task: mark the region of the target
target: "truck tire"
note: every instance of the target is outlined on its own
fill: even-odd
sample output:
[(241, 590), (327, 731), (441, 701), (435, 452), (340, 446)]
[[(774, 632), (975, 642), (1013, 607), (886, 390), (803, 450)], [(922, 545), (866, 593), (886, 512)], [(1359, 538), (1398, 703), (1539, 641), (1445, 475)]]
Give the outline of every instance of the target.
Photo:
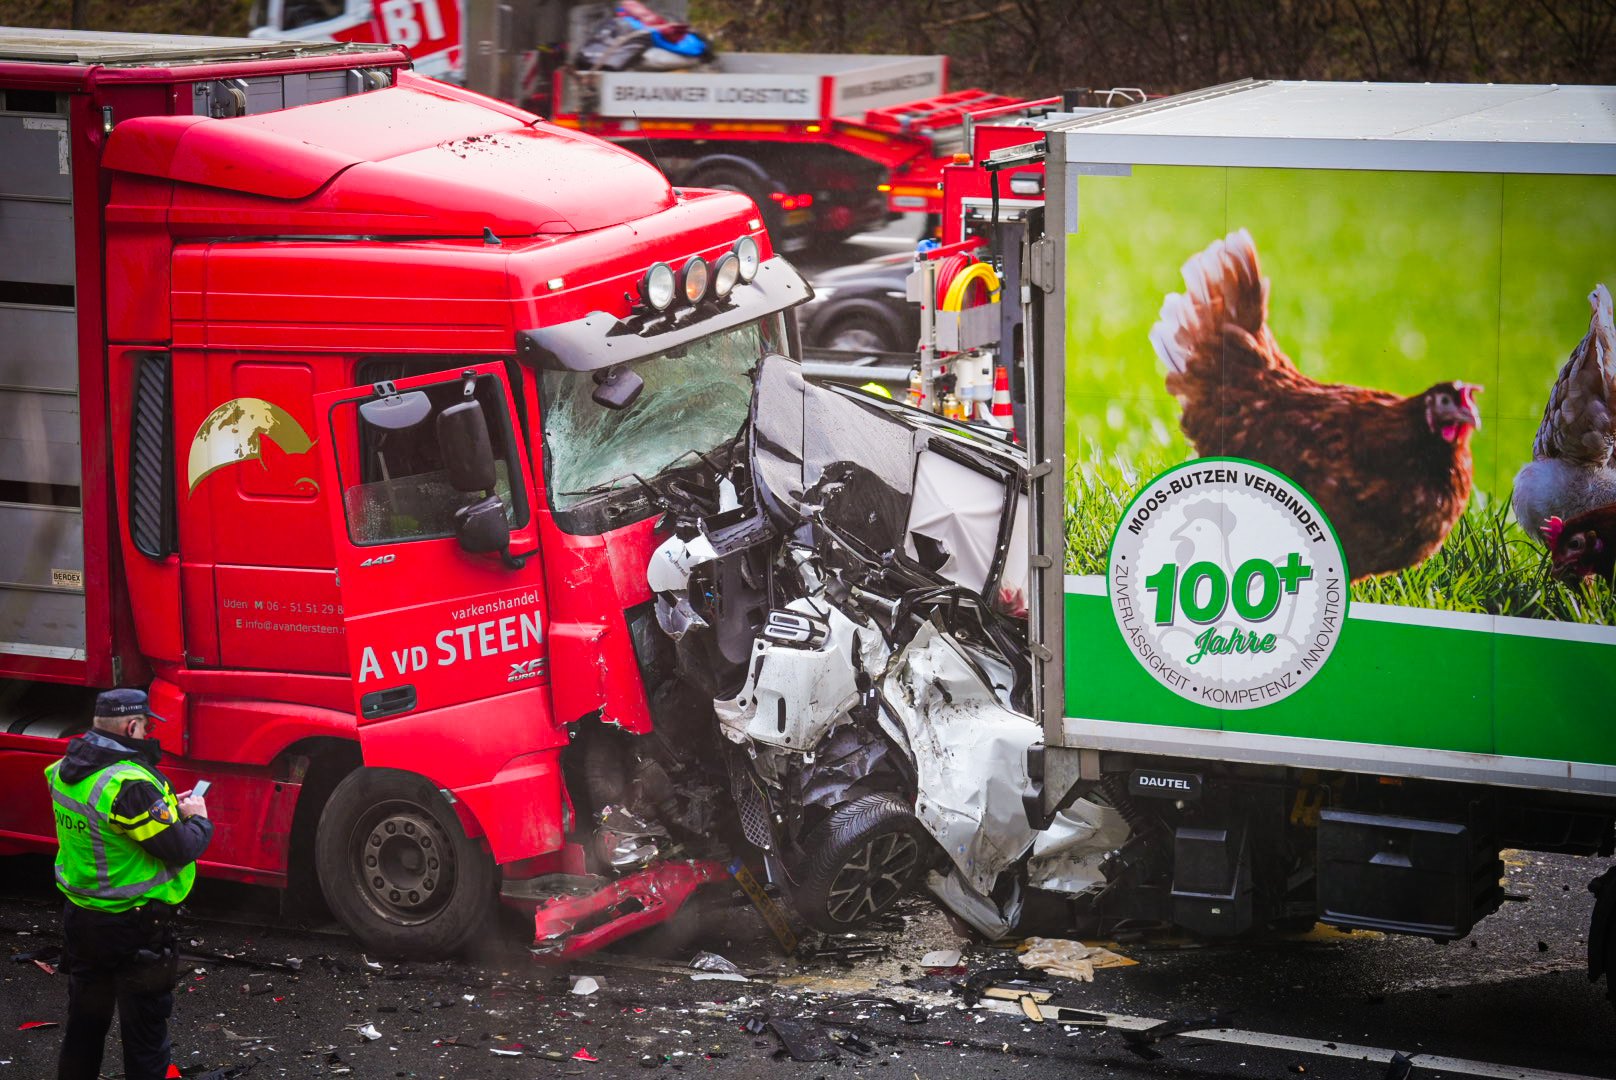
[(344, 778), (331, 795), (317, 828), (315, 859), (322, 891), (332, 913), (369, 949), (387, 955), (426, 959), (448, 957), (461, 951), (475, 935), (495, 926), (497, 871), (490, 857), (464, 833), (457, 817), (436, 788), (423, 777), (401, 771), (360, 768)]
[(771, 197), (767, 186), (763, 181), (736, 167), (711, 167), (697, 173), (694, 178), (686, 182), (687, 186), (739, 192), (749, 197), (757, 206), (766, 230), (772, 239), (778, 240), (784, 223), (778, 205)]
[(808, 855), (806, 872), (793, 892), (794, 905), (807, 924), (831, 934), (849, 931), (862, 926), (889, 910), (911, 887), (925, 869), (930, 841), (921, 823), (901, 800), (886, 793), (869, 794), (835, 809), (802, 844)]

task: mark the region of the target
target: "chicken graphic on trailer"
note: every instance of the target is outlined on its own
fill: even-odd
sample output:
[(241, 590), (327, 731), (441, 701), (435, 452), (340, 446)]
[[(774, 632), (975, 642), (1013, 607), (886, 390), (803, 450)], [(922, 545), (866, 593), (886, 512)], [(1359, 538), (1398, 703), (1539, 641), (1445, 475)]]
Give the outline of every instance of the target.
[(1340, 536), (1354, 579), (1391, 573), (1423, 561), (1438, 549), (1465, 509), (1472, 487), (1471, 433), (1482, 424), (1476, 398), (1482, 387), (1457, 381), (1439, 383), (1412, 398), (1346, 385), (1323, 384), (1301, 373), (1280, 348), (1268, 323), (1270, 281), (1262, 274), (1253, 237), (1241, 228), (1189, 260), (1182, 269), (1187, 292), (1167, 296), (1149, 339), (1167, 369), (1166, 386), (1183, 407), (1180, 423), (1186, 436), (1201, 454), (1221, 454), (1269, 463), (1313, 495)]

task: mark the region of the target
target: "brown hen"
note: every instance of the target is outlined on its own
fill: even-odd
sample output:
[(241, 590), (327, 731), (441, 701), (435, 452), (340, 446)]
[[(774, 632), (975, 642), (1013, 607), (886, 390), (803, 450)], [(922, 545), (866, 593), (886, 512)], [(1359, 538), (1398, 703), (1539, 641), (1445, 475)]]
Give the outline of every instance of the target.
[(1544, 523), (1541, 532), (1549, 548), (1553, 576), (1570, 584), (1584, 582), (1592, 578), (1602, 577), (1616, 582), (1616, 503), (1586, 512), (1566, 521), (1556, 516), (1551, 517)]
[(1482, 388), (1465, 382), (1441, 382), (1412, 397), (1347, 385), (1322, 383), (1301, 373), (1280, 348), (1267, 324), (1269, 281), (1262, 276), (1253, 239), (1243, 228), (1192, 257), (1182, 269), (1187, 292), (1167, 295), (1149, 338), (1167, 368), (1166, 387), (1182, 405), (1181, 429), (1200, 455), (1245, 458), (1276, 468), (1310, 493), (1334, 525), (1354, 580), (1391, 573), (1422, 562), (1439, 548), (1465, 508), (1472, 488), (1471, 434), (1481, 423), (1474, 397)]

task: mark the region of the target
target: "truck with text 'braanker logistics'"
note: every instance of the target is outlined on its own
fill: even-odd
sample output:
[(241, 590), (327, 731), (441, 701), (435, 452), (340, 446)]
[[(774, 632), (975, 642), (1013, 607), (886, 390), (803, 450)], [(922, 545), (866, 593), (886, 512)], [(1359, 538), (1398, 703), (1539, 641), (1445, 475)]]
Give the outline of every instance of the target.
[(1326, 84), (1248, 81), (1098, 115), (1076, 110), (1035, 123), (978, 128), (972, 161), (946, 169), (943, 258), (989, 263), (997, 290), (956, 312), (941, 311), (940, 271), (921, 261), (912, 286), (928, 307), (919, 377), (940, 388), (971, 367), (1011, 367), (1016, 429), (1028, 446), (1032, 515), (1028, 610), (1034, 711), (1044, 732), (1021, 777), (1033, 826), (1077, 833), (1058, 858), (1040, 839), (1021, 877), (978, 899), (1006, 925), (1028, 889), (1053, 892), (1104, 926), (1146, 920), (1222, 937), (1293, 921), (1457, 939), (1503, 901), (1501, 851), (1513, 848), (1594, 856), (1590, 975), (1616, 968), (1616, 873), (1609, 870), (1616, 807), (1616, 570), (1616, 326), (1616, 142), (1607, 123), (1616, 95), (1609, 87)]
[[(408, 47), (420, 71), (529, 108), (556, 123), (605, 137), (655, 161), (676, 183), (742, 191), (758, 201), (777, 246), (790, 250), (809, 243), (831, 243), (905, 212), (937, 213), (941, 205), (941, 168), (966, 146), (973, 115), (986, 110), (1038, 110), (1047, 106), (977, 89), (949, 90), (947, 57), (698, 51), (673, 70), (588, 52), (592, 34), (627, 43), (614, 4), (543, 0), (262, 0), (254, 12), (254, 37), (389, 43)], [(659, 21), (677, 41), (658, 39), (675, 48), (698, 40), (687, 30), (684, 0), (632, 8)]]
[(790, 352), (787, 310), (810, 292), (773, 250), (755, 204), (737, 193), (675, 188), (638, 156), (417, 73), (392, 47), (7, 30), (0, 34), (0, 586), (0, 852), (50, 850), (54, 837), (43, 770), (87, 724), (96, 688), (148, 685), (166, 769), (180, 789), (206, 777), (217, 831), (203, 874), (322, 892), (331, 910), (368, 946), (393, 953), (446, 954), (479, 932), (499, 899), (537, 909), (540, 946), (581, 950), (663, 920), (722, 867), (689, 854), (721, 855), (725, 786), (705, 772), (704, 738), (660, 673), (667, 660), (645, 576), (657, 509), (650, 484), (678, 484), (694, 462), (721, 468), (748, 416), (748, 371), (765, 353)]

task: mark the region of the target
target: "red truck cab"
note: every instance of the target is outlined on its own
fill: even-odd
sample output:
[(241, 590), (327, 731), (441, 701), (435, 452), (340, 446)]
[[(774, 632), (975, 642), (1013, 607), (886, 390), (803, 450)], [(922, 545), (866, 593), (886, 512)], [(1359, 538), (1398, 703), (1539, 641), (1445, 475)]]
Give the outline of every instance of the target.
[[(0, 644), (8, 714), (0, 732), (0, 775), (15, 782), (0, 812), (0, 845), (13, 851), (53, 844), (41, 770), (88, 719), (84, 696), (98, 686), (150, 684), (168, 773), (179, 787), (206, 775), (218, 830), (204, 872), (279, 886), (317, 879), (332, 910), (371, 948), (443, 954), (477, 933), (498, 889), (540, 898), (537, 876), (588, 871), (562, 753), (585, 725), (642, 735), (654, 727), (633, 623), (652, 598), (645, 579), (657, 506), (638, 482), (701, 454), (723, 455), (747, 422), (748, 370), (764, 353), (789, 351), (787, 308), (808, 296), (800, 276), (772, 255), (756, 206), (736, 193), (677, 191), (639, 157), (508, 106), (413, 74), (395, 49), (7, 32), (0, 39), (0, 80), (15, 160), (60, 147), (68, 185), (13, 200), (51, 207), (68, 284), (0, 298), (0, 321), (32, 326), (52, 295), (74, 347), (26, 361), (75, 389), (80, 423), (76, 487), (26, 472), (10, 478), (30, 514), (65, 511), (82, 530), (82, 628), (44, 653), (23, 634), (49, 610), (19, 586), (1, 596), (14, 642)], [(49, 387), (12, 407), (48, 419), (67, 391)]]

